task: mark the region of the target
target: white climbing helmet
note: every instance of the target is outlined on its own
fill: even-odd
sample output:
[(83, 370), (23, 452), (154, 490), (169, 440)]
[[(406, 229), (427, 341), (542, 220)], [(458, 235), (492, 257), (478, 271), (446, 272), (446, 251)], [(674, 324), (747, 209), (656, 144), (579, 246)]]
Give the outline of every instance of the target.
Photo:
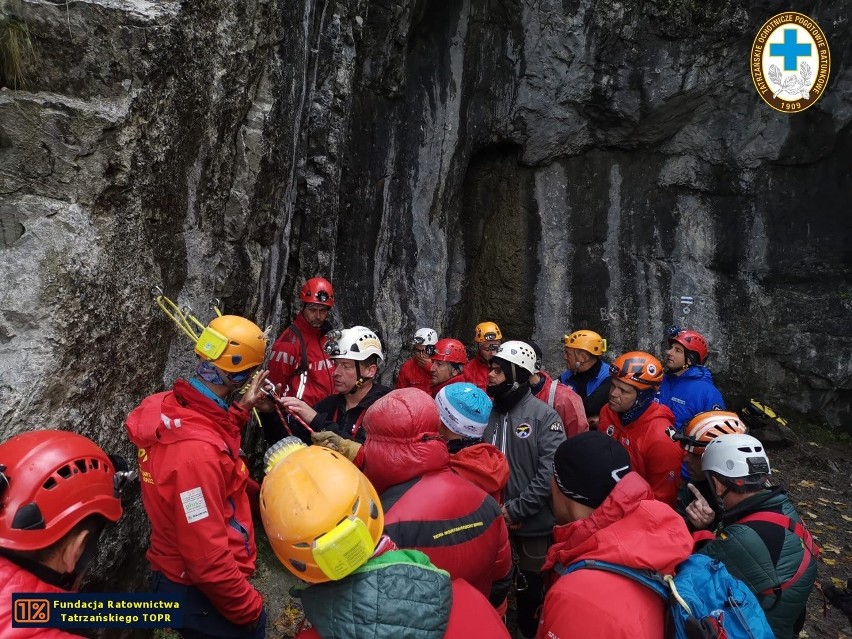
[(724, 478), (742, 480), (743, 484), (761, 484), (771, 472), (769, 461), (762, 443), (752, 436), (743, 434), (728, 434), (717, 437), (708, 443), (704, 451), (701, 462), (702, 470), (706, 473), (713, 473)]
[(532, 347), (528, 344), (524, 342), (516, 340), (510, 340), (500, 345), (494, 356), (521, 367), (526, 370), (532, 375), (536, 372), (536, 355)]
[(330, 336), (325, 348), (329, 356), (333, 359), (342, 358), (363, 361), (373, 355), (377, 355), (380, 360), (384, 360), (381, 342), (375, 332), (364, 326), (356, 326), (342, 330), (335, 340)]
[(432, 328), (419, 328), (416, 332), (412, 341), (412, 346), (424, 345), (425, 346), (434, 346), (438, 340), (438, 335)]

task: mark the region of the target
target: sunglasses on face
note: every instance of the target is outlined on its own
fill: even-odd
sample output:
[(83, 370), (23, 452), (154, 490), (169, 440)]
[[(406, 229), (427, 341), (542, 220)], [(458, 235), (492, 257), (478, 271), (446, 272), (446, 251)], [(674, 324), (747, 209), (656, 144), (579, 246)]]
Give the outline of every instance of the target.
[(421, 348), (414, 347), (414, 352), (418, 354), (425, 354), (431, 356), (435, 354), (435, 349), (434, 345), (428, 345)]

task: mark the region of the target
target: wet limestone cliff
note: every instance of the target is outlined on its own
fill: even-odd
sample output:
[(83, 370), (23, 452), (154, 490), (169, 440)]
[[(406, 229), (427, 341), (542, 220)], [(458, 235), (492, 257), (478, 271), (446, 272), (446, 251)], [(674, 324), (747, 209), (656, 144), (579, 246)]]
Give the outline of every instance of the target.
[[(762, 22), (789, 6), (770, 1), (623, 0), (344, 1), (244, 0), (2, 0), (3, 13), (27, 25), (33, 46), (21, 80), (0, 90), (0, 437), (32, 427), (72, 428), (131, 456), (121, 423), (135, 403), (191, 368), (190, 344), (152, 304), (149, 290), (156, 285), (207, 320), (210, 298), (221, 298), (226, 309), (279, 329), (294, 312), (293, 297), (305, 276), (330, 276), (338, 290), (337, 322), (378, 328), (388, 347), (387, 379), (402, 360), (407, 337), (420, 325), (468, 339), (477, 320), (496, 319), (507, 336), (537, 339), (553, 372), (562, 368), (560, 338), (569, 328), (592, 327), (608, 337), (613, 354), (638, 347), (658, 352), (665, 327), (674, 322), (702, 331), (711, 343), (713, 373), (729, 398), (758, 396), (790, 415), (849, 432), (852, 395), (852, 126), (852, 32), (844, 3), (802, 2), (795, 8), (819, 22), (832, 48), (832, 74), (823, 99), (801, 115), (775, 113), (758, 98), (749, 75), (749, 47)], [(140, 554), (111, 553), (104, 574), (135, 573)], [(138, 546), (139, 531), (124, 526), (119, 543)]]

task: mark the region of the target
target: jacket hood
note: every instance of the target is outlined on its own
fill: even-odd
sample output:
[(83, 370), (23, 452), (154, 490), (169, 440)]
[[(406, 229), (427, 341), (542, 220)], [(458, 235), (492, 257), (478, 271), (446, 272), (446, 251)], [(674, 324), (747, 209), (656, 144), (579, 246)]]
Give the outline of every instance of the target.
[(145, 448), (157, 443), (169, 443), (181, 440), (201, 440), (220, 447), (225, 446), (232, 454), (236, 454), (240, 447), (240, 428), (231, 422), (230, 415), (214, 402), (202, 395), (183, 379), (177, 379), (171, 391), (158, 393), (145, 398), (140, 405), (129, 414), (125, 425), (130, 441), (139, 448)]
[(440, 420), (437, 408), (430, 395), (414, 387), (392, 391), (375, 401), (364, 415), (363, 426), (367, 436), (363, 453), (365, 461), (363, 471), (380, 494), (388, 487), (445, 467), (449, 464), (449, 454), (446, 444), (438, 435)]
[(672, 575), (675, 567), (692, 552), (693, 540), (682, 518), (670, 506), (656, 500), (648, 483), (636, 472), (631, 472), (618, 483), (604, 502), (588, 518), (553, 528), (554, 543), (549, 550), (543, 568), (548, 571), (557, 562), (567, 566), (581, 559), (596, 559), (634, 568), (648, 568)]
[(686, 380), (684, 379), (695, 380), (702, 380), (712, 384), (713, 382), (713, 378), (709, 369), (700, 365), (695, 365), (688, 368), (679, 376), (672, 375), (675, 379), (671, 381)]
[(449, 462), (451, 470), (464, 477), (490, 494), (499, 493), (508, 484), (509, 474), (509, 466), (506, 457), (493, 445), (485, 443), (480, 443), (464, 448), (450, 456)]

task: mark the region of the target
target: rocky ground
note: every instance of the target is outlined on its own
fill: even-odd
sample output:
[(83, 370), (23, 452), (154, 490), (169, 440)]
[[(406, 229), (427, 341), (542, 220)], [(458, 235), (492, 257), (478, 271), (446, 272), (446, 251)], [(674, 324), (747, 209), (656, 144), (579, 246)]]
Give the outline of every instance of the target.
[[(785, 486), (820, 547), (818, 581), (826, 585), (832, 582), (842, 587), (848, 578), (852, 577), (852, 447), (847, 443), (824, 441), (813, 441), (805, 436), (800, 442), (788, 448), (769, 451), (775, 480)], [(852, 625), (839, 611), (831, 607), (825, 609), (821, 593), (816, 588), (809, 601), (807, 622), (800, 638), (848, 639), (852, 636)]]

